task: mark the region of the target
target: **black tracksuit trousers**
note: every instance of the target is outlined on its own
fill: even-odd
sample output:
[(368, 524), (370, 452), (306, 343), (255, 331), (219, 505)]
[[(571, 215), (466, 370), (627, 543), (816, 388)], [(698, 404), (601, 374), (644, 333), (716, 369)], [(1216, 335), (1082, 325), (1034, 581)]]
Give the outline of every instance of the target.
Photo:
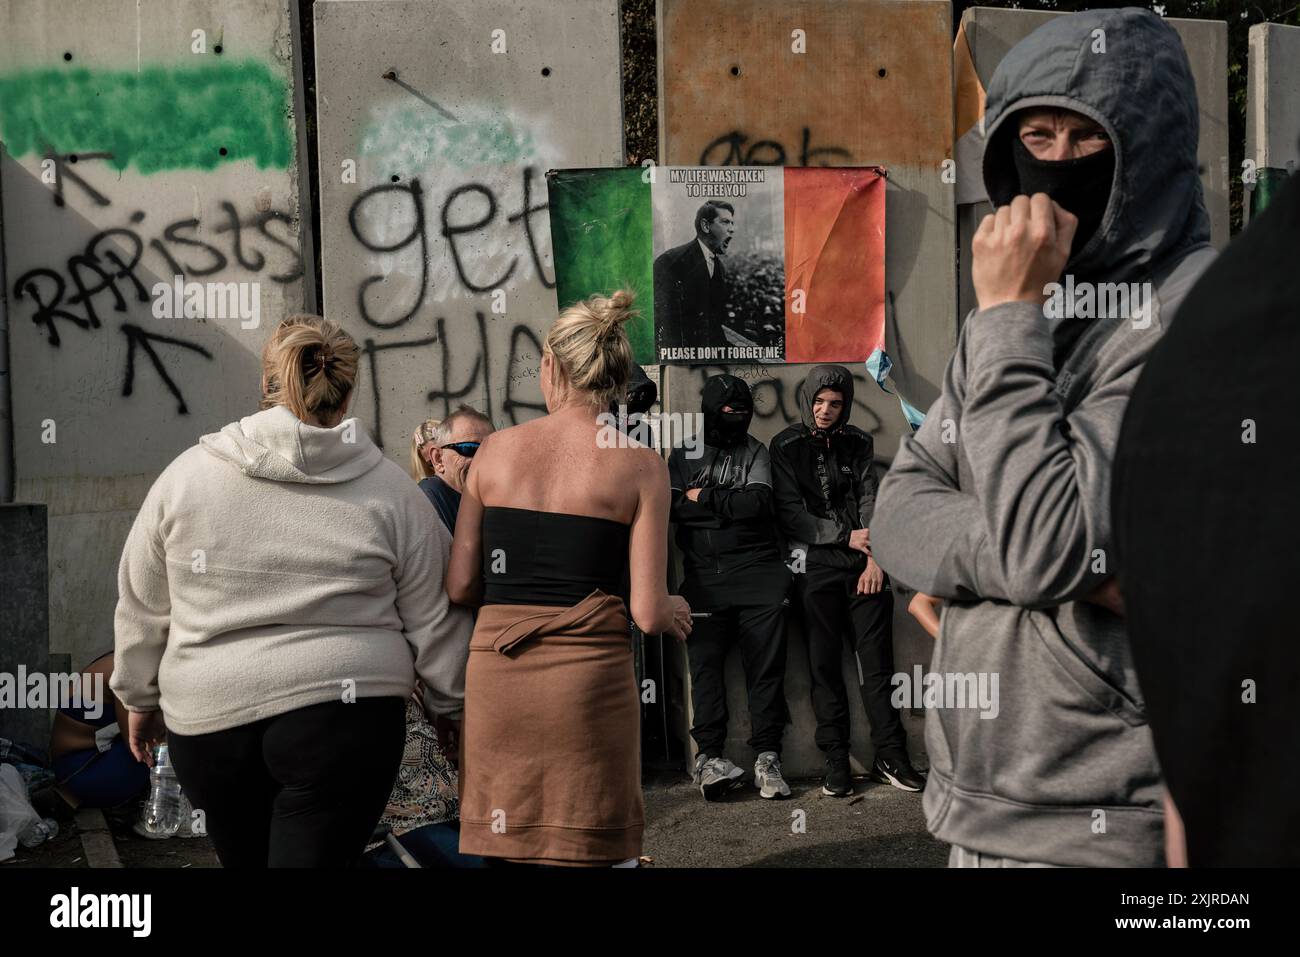
[(686, 645), (690, 664), (694, 721), (691, 733), (700, 752), (710, 757), (722, 756), (727, 735), (728, 711), (724, 678), (726, 657), (733, 644), (739, 643), (747, 686), (752, 733), (748, 743), (756, 754), (768, 751), (780, 753), (784, 727), (788, 720), (788, 711), (784, 693), (784, 677), (787, 649), (785, 630), (785, 603), (752, 607), (733, 607), (712, 611), (711, 617), (696, 619)]
[(891, 703), (894, 662), (892, 638), (893, 594), (886, 576), (882, 591), (873, 595), (856, 595), (856, 584), (861, 572), (809, 563), (805, 572), (794, 576), (802, 608), (812, 687), (812, 703), (816, 721), (815, 744), (829, 757), (848, 757), (850, 741), (849, 703), (842, 670), (843, 643), (848, 637), (854, 654), (862, 700), (869, 720), (871, 741), (877, 755), (907, 756), (906, 735), (898, 712)]

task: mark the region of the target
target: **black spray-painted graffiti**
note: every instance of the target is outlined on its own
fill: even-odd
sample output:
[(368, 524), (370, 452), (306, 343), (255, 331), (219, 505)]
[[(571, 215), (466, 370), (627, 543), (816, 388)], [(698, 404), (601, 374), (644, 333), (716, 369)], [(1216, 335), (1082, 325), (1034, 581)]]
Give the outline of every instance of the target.
[[(705, 147), (697, 164), (702, 166), (709, 165), (726, 166), (787, 165), (787, 150), (783, 144), (774, 140), (758, 140), (746, 146), (749, 137), (739, 131), (732, 131), (716, 138)], [(801, 142), (798, 155), (798, 163), (788, 164), (802, 166), (822, 166), (847, 165), (853, 158), (849, 150), (839, 147), (828, 147), (810, 148), (811, 134), (809, 127), (803, 127), (801, 133)]]
[[(386, 279), (382, 273), (363, 277), (355, 288), (355, 304), (361, 319), (375, 329), (390, 330), (408, 326), (424, 306), (429, 293), (431, 265), (430, 221), (425, 208), (425, 189), (418, 177), (406, 183), (382, 183), (359, 193), (347, 212), (351, 236), (369, 253), (394, 254), (418, 248), (420, 266), (419, 281), (411, 302), (390, 319), (379, 317), (372, 301), (373, 287)], [(494, 275), (481, 274), (462, 245), (473, 234), (483, 232), (502, 222), (521, 231), (538, 280), (546, 289), (554, 288), (555, 282), (547, 276), (543, 258), (543, 234), (534, 225), (534, 216), (545, 215), (549, 204), (534, 199), (534, 167), (521, 169), (522, 202), (517, 210), (502, 216), (502, 202), (490, 186), (477, 182), (460, 184), (448, 192), (439, 209), (435, 228), (446, 244), (459, 289), (474, 294), (488, 294), (502, 288), (516, 276), (520, 256), (513, 257)], [(496, 411), (492, 402), (493, 356), (489, 341), (489, 324), (501, 318), (476, 309), (472, 366), (456, 384), (452, 384), (453, 368), (463, 366), (445, 315), (431, 319), (433, 334), (392, 341), (366, 338), (364, 346), (375, 413), (373, 432), (377, 445), (384, 446), (382, 427), (384, 370), (379, 358), (385, 352), (403, 353), (437, 347), (440, 388), (430, 389), (425, 396), (444, 416), (479, 389), (484, 397), (484, 413), (491, 419)], [(514, 323), (509, 334), (509, 348), (504, 367), (505, 394), (499, 411), (512, 425), (546, 409), (542, 403), (518, 399), (523, 383), (533, 376), (543, 348), (538, 334), (526, 323)], [(367, 209), (372, 204), (388, 213), (396, 199), (400, 205), (396, 216), (410, 225), (396, 241), (387, 241), (366, 231)], [(469, 199), (477, 199), (482, 212), (469, 218), (461, 212)]]
[[(385, 280), (383, 274), (366, 277), (357, 288), (357, 308), (363, 320), (376, 328), (389, 329), (404, 325), (417, 313), (428, 291), (430, 245), (424, 205), (424, 193), (418, 177), (407, 183), (383, 184), (367, 189), (356, 198), (349, 209), (348, 220), (353, 237), (368, 251), (374, 253), (399, 253), (418, 241), (420, 246), (421, 278), (412, 307), (395, 319), (385, 322), (376, 318), (368, 306), (367, 293), (372, 285)], [(516, 256), (501, 275), (494, 277), (471, 276), (469, 265), (458, 245), (458, 237), (486, 229), (497, 219), (500, 202), (490, 187), (480, 183), (467, 183), (452, 189), (442, 204), (439, 217), (439, 233), (447, 242), (458, 280), (464, 289), (477, 293), (486, 293), (502, 287), (514, 274), (519, 261)], [(372, 201), (390, 202), (393, 195), (409, 196), (411, 229), (397, 241), (386, 244), (366, 234), (361, 225), (364, 208)], [(537, 172), (529, 166), (522, 170), (522, 209), (505, 217), (508, 224), (521, 224), (536, 272), (547, 289), (554, 288), (555, 283), (546, 277), (537, 235), (533, 229), (532, 216), (547, 212), (548, 203), (532, 203), (532, 181)], [(486, 212), (475, 221), (454, 222), (453, 208), (460, 198), (469, 195), (480, 196), (487, 204)]]
[[(442, 316), (434, 320), (436, 332), (433, 336), (380, 343), (367, 337), (362, 350), (366, 358), (375, 416), (372, 431), (376, 442), (382, 449), (383, 369), (379, 362), (381, 354), (387, 351), (406, 352), (410, 350), (425, 349), (441, 344), (440, 374), (443, 387), (430, 389), (425, 396), (428, 401), (442, 404), (438, 415), (445, 417), (481, 385), (492, 383), (492, 357), (487, 334), (488, 316), (477, 310), (475, 316), (479, 351), (472, 368), (467, 372), (461, 385), (452, 387), (451, 380), (454, 351), (447, 333), (446, 319)], [(535, 375), (537, 358), (542, 352), (542, 341), (529, 326), (519, 323), (511, 328), (508, 354), (505, 364), (505, 393), (499, 412), (513, 424), (517, 424), (530, 413), (541, 413), (546, 411), (543, 403), (523, 401), (517, 398), (519, 383)], [(490, 419), (496, 422), (491, 390), (484, 388), (484, 403), (480, 410)]]
[[(292, 235), (292, 217), (285, 211), (267, 210), (242, 218), (232, 202), (222, 201), (220, 219), (208, 229), (225, 240), (220, 246), (194, 237), (201, 224), (197, 217), (172, 221), (147, 242), (142, 234), (147, 213), (138, 210), (129, 216), (130, 225), (102, 230), (91, 237), (84, 249), (68, 257), (62, 268), (36, 267), (19, 276), (13, 286), (15, 302), (31, 301), (36, 307), (31, 320), (44, 331), (49, 346), (60, 348), (63, 341), (59, 323), (70, 323), (86, 331), (102, 328), (104, 300), (116, 314), (128, 311), (128, 301), (149, 302), (153, 277), (140, 275), (140, 262), (146, 248), (154, 250), (166, 261), (171, 276), (204, 277), (223, 271), (232, 259), (248, 272), (259, 273), (267, 268), (268, 258), (259, 246), (259, 241), (288, 252), (289, 268), (267, 275), (271, 281), (282, 284), (296, 281), (304, 275), (301, 257)], [(213, 359), (210, 350), (182, 338), (157, 334), (125, 321), (119, 327), (128, 345), (121, 393), (124, 397), (134, 394), (136, 350), (143, 351), (178, 404), (178, 414), (187, 414), (189, 410), (180, 388), (168, 372), (155, 344), (179, 347)], [(98, 205), (108, 205), (108, 200), (77, 177), (77, 181)], [(285, 228), (287, 236), (277, 235), (273, 223)], [(56, 202), (62, 205), (62, 196), (56, 192)]]
[(153, 343), (160, 343), (181, 347), (198, 353), (211, 360), (213, 357), (210, 351), (199, 345), (176, 338), (148, 332), (133, 324), (123, 323), (121, 328), (128, 341), (128, 349), (122, 395), (128, 397), (133, 394), (135, 371), (135, 357), (137, 347), (143, 351), (151, 361), (156, 371), (178, 402), (178, 413), (184, 415), (189, 411), (179, 388), (168, 373), (161, 359), (153, 347)]
[(79, 186), (97, 206), (110, 206), (109, 198), (97, 190), (70, 168), (70, 164), (75, 164), (82, 160), (95, 159), (111, 159), (114, 155), (109, 152), (91, 152), (80, 154), (60, 154), (47, 147), (43, 159), (52, 163), (54, 174), (54, 183), (53, 200), (54, 204), (61, 207), (65, 205), (64, 188), (64, 180), (69, 180)]

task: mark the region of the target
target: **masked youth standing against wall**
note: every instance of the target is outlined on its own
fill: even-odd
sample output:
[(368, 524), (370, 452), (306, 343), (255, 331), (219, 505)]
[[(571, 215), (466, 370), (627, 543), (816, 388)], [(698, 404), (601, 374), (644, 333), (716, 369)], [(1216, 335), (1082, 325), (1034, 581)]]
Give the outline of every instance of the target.
[(753, 399), (747, 383), (732, 375), (715, 375), (705, 382), (702, 403), (704, 441), (701, 457), (692, 459), (685, 448), (674, 449), (668, 465), (672, 484), (672, 515), (686, 570), (681, 592), (693, 609), (709, 616), (698, 618), (688, 646), (694, 720), (691, 732), (699, 749), (693, 778), (707, 800), (715, 800), (744, 781), (743, 771), (724, 756), (728, 716), (724, 676), (727, 653), (738, 642), (746, 678), (752, 730), (749, 744), (755, 753), (754, 783), (763, 798), (787, 797), (791, 793), (780, 770), (781, 738), (789, 716), (783, 689), (786, 654), (785, 617), (791, 576), (782, 560), (775, 533), (769, 452), (747, 432), (753, 413)]

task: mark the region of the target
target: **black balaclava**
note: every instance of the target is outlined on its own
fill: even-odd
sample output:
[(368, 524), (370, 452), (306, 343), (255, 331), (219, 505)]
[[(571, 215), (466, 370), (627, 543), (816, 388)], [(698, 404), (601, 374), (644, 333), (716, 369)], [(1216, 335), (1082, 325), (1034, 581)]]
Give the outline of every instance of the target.
[(1116, 155), (1113, 146), (1079, 158), (1053, 161), (1040, 160), (1034, 157), (1019, 137), (1015, 135), (1012, 146), (1012, 156), (1019, 180), (1021, 193), (1028, 196), (1044, 192), (1063, 208), (1078, 218), (1078, 226), (1073, 238), (1070, 254), (1071, 260), (1084, 248), (1100, 226), (1110, 200)]
[(627, 399), (626, 403), (629, 414), (647, 414), (657, 399), (657, 387), (640, 365), (633, 363), (627, 387)]
[[(626, 389), (626, 397), (622, 399), (616, 397), (611, 400), (609, 412), (614, 418), (618, 429), (625, 432), (636, 423), (628, 421), (634, 414), (643, 416), (649, 412), (658, 398), (657, 387), (639, 364), (633, 363)], [(619, 417), (625, 412), (628, 419)]]
[[(710, 377), (703, 388), (702, 409), (704, 424), (704, 440), (707, 445), (717, 448), (731, 447), (744, 443), (753, 415), (753, 401), (750, 389), (743, 380), (731, 375), (720, 374)], [(722, 412), (722, 406), (729, 406), (738, 411)]]

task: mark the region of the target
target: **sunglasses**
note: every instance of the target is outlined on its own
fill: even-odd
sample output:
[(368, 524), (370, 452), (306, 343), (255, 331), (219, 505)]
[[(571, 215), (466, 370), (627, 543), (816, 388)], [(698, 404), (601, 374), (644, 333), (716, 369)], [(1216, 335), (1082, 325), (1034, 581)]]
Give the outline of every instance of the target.
[(480, 446), (480, 442), (459, 442), (445, 445), (438, 447), (441, 449), (449, 449), (466, 458), (472, 458), (475, 454)]

